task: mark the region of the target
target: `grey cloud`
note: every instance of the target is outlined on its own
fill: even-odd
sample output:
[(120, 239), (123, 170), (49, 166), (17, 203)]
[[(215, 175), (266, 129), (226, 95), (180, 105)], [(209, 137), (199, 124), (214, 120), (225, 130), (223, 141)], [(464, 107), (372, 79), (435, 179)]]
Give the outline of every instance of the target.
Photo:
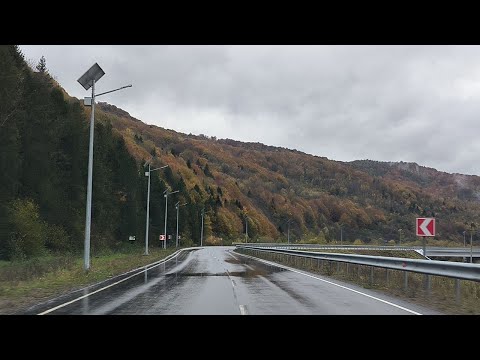
[(95, 60), (107, 73), (97, 87), (103, 91), (132, 82), (133, 88), (106, 96), (101, 100), (115, 104), (145, 122), (187, 133), (202, 133), (220, 138), (227, 137), (243, 141), (259, 141), (266, 144), (288, 147), (337, 160), (371, 159), (385, 161), (412, 161), (444, 171), (480, 175), (480, 167), (477, 156), (480, 145), (476, 138), (479, 129), (480, 71), (480, 46), (420, 46), (21, 46), (28, 58), (38, 59), (44, 54), (50, 71), (70, 94), (79, 97), (88, 96), (75, 81)]

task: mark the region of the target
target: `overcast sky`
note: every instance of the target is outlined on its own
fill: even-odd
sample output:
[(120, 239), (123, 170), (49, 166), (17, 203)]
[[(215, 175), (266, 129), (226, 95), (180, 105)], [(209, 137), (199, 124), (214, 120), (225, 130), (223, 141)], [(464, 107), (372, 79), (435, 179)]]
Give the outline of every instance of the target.
[(80, 98), (90, 95), (76, 81), (96, 61), (107, 74), (97, 83), (97, 93), (130, 84), (134, 87), (97, 98), (123, 109), (144, 122), (188, 134), (199, 134), (285, 147), (335, 160), (348, 161), (359, 159), (414, 162), (445, 172), (480, 175), (480, 83), (480, 46), (258, 46), (147, 46), (55, 46), (20, 46), (26, 58), (36, 64), (41, 56), (45, 56), (48, 70), (70, 95)]

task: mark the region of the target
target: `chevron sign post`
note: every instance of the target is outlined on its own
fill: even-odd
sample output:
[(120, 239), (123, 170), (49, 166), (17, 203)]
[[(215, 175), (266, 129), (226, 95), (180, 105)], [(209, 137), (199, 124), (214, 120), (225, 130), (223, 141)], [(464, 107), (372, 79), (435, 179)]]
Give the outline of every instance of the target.
[(434, 237), (435, 235), (435, 218), (416, 218), (416, 234), (417, 236), (430, 237)]
[[(416, 235), (419, 236), (423, 237), (423, 254), (426, 258), (426, 237), (434, 237), (435, 235), (435, 218), (416, 218)], [(429, 284), (429, 278), (427, 275), (426, 280), (426, 288), (428, 288), (429, 287), (428, 282)]]

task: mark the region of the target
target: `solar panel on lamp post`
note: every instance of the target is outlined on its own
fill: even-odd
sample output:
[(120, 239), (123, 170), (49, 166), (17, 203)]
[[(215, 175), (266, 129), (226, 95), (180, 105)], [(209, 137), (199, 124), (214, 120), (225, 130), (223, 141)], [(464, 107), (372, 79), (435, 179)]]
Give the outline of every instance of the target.
[(105, 73), (97, 63), (96, 63), (77, 80), (82, 86), (86, 90), (92, 89), (92, 98), (85, 97), (84, 104), (92, 107), (90, 121), (89, 148), (88, 172), (87, 189), (86, 212), (85, 234), (84, 251), (84, 268), (86, 272), (90, 269), (90, 244), (91, 222), (92, 192), (93, 166), (93, 151), (94, 129), (94, 121), (95, 97), (127, 87), (131, 87), (132, 85), (125, 86), (121, 88), (95, 95), (95, 83), (102, 78)]

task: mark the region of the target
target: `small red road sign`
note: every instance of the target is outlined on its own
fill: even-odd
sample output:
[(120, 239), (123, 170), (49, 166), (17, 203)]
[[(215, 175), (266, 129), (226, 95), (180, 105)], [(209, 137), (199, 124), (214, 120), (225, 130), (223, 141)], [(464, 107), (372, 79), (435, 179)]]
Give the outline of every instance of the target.
[(435, 235), (435, 218), (416, 218), (416, 235), (419, 236), (434, 237)]

